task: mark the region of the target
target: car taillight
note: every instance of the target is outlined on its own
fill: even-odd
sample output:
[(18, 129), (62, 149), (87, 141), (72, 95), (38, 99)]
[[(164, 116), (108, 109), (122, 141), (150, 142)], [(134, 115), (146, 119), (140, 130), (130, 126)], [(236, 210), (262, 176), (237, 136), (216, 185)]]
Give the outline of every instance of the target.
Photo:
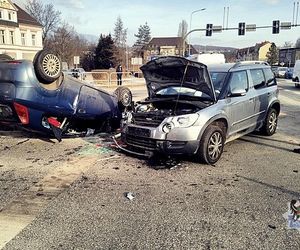
[(53, 117), (50, 117), (47, 119), (49, 124), (53, 125), (55, 127), (60, 128), (61, 124), (58, 120), (57, 122), (57, 119)]
[(14, 103), (14, 107), (19, 118), (22, 124), (29, 124), (29, 114), (28, 109), (27, 107), (22, 105), (15, 102)]

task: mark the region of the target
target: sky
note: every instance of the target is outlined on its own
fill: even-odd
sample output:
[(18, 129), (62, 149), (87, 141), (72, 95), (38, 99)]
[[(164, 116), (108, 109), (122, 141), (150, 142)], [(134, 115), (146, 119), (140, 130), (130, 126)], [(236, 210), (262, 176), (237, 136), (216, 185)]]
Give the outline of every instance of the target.
[[(97, 37), (101, 34), (113, 33), (117, 17), (120, 16), (124, 24), (124, 27), (128, 29), (128, 44), (132, 45), (136, 39), (133, 35), (137, 33), (139, 26), (147, 22), (150, 27), (152, 37), (172, 37), (177, 36), (179, 24), (182, 20), (186, 20), (190, 25), (190, 18), (193, 11), (205, 8), (205, 10), (192, 14), (191, 29), (204, 29), (207, 23), (211, 23), (214, 25), (223, 25), (223, 19), (224, 7), (229, 7), (228, 23), (228, 27), (233, 28), (238, 27), (238, 22), (243, 22), (260, 26), (272, 25), (272, 20), (279, 20), (282, 22), (293, 22), (293, 3), (298, 1), (290, 0), (210, 0), (110, 0), (38, 0), (47, 3), (52, 3), (56, 9), (62, 13), (62, 19), (73, 25), (77, 33), (93, 35)], [(237, 36), (237, 30), (231, 31), (224, 31), (221, 33), (215, 33), (210, 37), (206, 37), (204, 31), (200, 32), (193, 32), (188, 39), (193, 44), (205, 45), (226, 46), (240, 48), (251, 46), (257, 43), (264, 41), (274, 42), (278, 46), (282, 46), (287, 40), (295, 43), (300, 34), (300, 26), (294, 27), (290, 30), (281, 30), (279, 34), (272, 34), (271, 28), (258, 30), (254, 32), (246, 32), (246, 36)], [(15, 0), (21, 7), (26, 4), (26, 0)], [(298, 22), (300, 25), (300, 12), (298, 15)]]

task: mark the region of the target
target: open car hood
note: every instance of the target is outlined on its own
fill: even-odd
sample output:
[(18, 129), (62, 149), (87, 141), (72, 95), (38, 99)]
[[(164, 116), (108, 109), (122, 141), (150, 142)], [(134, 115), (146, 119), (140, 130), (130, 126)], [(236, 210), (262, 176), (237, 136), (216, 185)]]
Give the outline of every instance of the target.
[(160, 90), (170, 87), (183, 87), (193, 89), (201, 92), (208, 96), (211, 101), (216, 102), (216, 98), (213, 85), (210, 78), (206, 65), (188, 60), (182, 57), (167, 56), (165, 57), (160, 57), (156, 59), (149, 62), (141, 67), (143, 73), (145, 78), (149, 97), (154, 98)]

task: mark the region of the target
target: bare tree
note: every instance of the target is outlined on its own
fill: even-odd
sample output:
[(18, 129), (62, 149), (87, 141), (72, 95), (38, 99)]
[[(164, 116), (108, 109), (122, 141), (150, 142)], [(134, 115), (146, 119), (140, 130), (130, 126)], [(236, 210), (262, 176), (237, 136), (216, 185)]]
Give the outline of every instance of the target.
[(127, 39), (127, 29), (124, 28), (123, 22), (120, 16), (119, 15), (115, 24), (114, 33), (114, 42), (117, 47), (123, 47), (123, 49), (126, 45)]
[(88, 49), (88, 42), (84, 39), (78, 35), (73, 26), (71, 26), (67, 23), (65, 22), (59, 27), (50, 35), (45, 44), (47, 48), (61, 56), (62, 61), (64, 61), (71, 65), (73, 64), (73, 57), (75, 56), (79, 56), (83, 57), (86, 51), (87, 53)]
[(178, 33), (178, 37), (182, 37), (183, 38), (187, 33), (188, 28), (188, 24), (187, 24), (186, 20), (182, 20), (179, 24)]
[(127, 50), (127, 27), (125, 30), (123, 22), (120, 16), (119, 15), (115, 24), (113, 39), (115, 47), (115, 55), (117, 62), (123, 64), (123, 65), (128, 64), (127, 59), (127, 54), (126, 56)]
[(43, 34), (42, 38), (44, 42), (47, 37), (48, 39), (49, 34), (56, 29), (59, 24), (61, 20), (61, 12), (57, 11), (51, 3), (49, 4), (44, 4), (40, 1), (36, 0), (27, 0), (27, 4), (25, 7), (28, 13), (36, 19), (43, 27)]

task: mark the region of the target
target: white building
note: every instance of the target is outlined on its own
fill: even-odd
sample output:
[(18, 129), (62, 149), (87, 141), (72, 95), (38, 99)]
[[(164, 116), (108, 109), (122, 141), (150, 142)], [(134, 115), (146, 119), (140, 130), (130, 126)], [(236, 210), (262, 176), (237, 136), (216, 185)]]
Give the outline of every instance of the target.
[(34, 57), (37, 51), (43, 49), (42, 40), (42, 26), (37, 21), (21, 8), (18, 5), (14, 4), (9, 0), (0, 0), (0, 54), (6, 54), (10, 56), (15, 59), (25, 59), (32, 60)]

